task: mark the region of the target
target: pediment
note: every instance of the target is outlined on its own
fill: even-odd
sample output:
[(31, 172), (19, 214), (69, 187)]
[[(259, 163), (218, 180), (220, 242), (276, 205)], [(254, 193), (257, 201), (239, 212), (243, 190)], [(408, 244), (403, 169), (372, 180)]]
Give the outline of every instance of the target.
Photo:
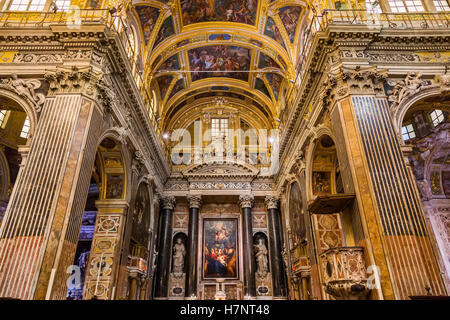
[(251, 178), (255, 177), (259, 172), (259, 170), (253, 166), (247, 163), (239, 161), (233, 160), (229, 161), (225, 160), (209, 160), (211, 161), (204, 162), (200, 164), (194, 164), (187, 167), (182, 173), (184, 177), (191, 178), (244, 178), (246, 177)]

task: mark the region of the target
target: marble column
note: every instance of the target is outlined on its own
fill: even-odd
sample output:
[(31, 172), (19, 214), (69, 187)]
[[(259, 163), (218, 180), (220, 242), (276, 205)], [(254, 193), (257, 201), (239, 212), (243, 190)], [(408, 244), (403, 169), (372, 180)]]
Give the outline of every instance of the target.
[(240, 195), (239, 199), (239, 203), (242, 210), (243, 246), (244, 275), (244, 295), (251, 297), (256, 297), (256, 284), (255, 277), (256, 265), (253, 252), (253, 239), (252, 220), (251, 209), (253, 205), (254, 201), (253, 195)]
[(301, 274), (301, 284), (302, 300), (310, 300), (310, 295), (308, 291), (308, 278), (310, 278), (310, 272), (308, 271), (302, 271)]
[(133, 272), (129, 274), (130, 282), (130, 287), (129, 291), (128, 300), (137, 300), (136, 296), (137, 292), (137, 287), (138, 287), (137, 283), (138, 279), (138, 274), (135, 272)]
[(102, 128), (103, 110), (97, 84), (103, 76), (88, 68), (82, 71), (75, 68), (59, 70), (48, 71), (45, 77), (50, 86), (37, 123), (35, 121), (28, 153), (21, 165), (2, 225), (0, 239), (0, 296), (24, 299), (65, 299), (67, 292), (67, 268), (73, 264), (84, 206), (86, 199), (99, 136)]
[(187, 197), (189, 204), (189, 234), (188, 239), (187, 250), (188, 254), (186, 264), (187, 262), (187, 268), (185, 290), (185, 296), (190, 297), (193, 295), (197, 296), (197, 263), (198, 241), (198, 219), (199, 211), (201, 204), (201, 195), (192, 195)]
[(161, 196), (162, 210), (160, 216), (161, 221), (160, 228), (158, 251), (157, 265), (155, 281), (155, 298), (166, 298), (168, 294), (168, 286), (170, 270), (171, 247), (172, 227), (172, 215), (175, 205), (175, 197), (171, 196)]
[(268, 210), (269, 230), (270, 255), (271, 263), (271, 270), (273, 286), (273, 297), (286, 297), (287, 295), (286, 289), (287, 285), (282, 255), (282, 235), (280, 213), (278, 209), (278, 198), (274, 196), (266, 196), (265, 201)]

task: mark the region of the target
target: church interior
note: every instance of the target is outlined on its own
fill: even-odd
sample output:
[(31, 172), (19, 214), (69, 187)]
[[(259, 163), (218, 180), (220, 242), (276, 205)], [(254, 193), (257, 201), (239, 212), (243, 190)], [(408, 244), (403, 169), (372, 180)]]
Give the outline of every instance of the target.
[(450, 6), (446, 0), (0, 0), (0, 298), (31, 300), (401, 300), (449, 296), (450, 283)]

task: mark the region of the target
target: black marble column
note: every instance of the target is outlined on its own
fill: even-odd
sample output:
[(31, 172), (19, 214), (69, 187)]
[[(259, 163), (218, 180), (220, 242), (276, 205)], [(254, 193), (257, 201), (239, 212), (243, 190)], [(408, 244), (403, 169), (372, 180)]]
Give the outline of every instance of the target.
[(175, 204), (175, 197), (171, 196), (164, 196), (161, 198), (162, 204), (162, 210), (160, 216), (161, 221), (160, 228), (157, 265), (155, 280), (155, 298), (163, 298), (168, 296), (168, 286), (170, 270), (170, 261), (172, 249), (171, 250), (172, 224), (172, 215)]
[(256, 297), (256, 284), (255, 277), (256, 265), (253, 252), (253, 239), (252, 220), (251, 209), (253, 205), (254, 198), (253, 195), (241, 195), (239, 198), (239, 203), (242, 209), (243, 243), (243, 251), (244, 273), (244, 296)]
[(186, 261), (187, 267), (186, 275), (185, 292), (185, 297), (190, 297), (193, 295), (197, 296), (197, 263), (198, 241), (198, 221), (199, 211), (201, 204), (201, 195), (192, 195), (187, 197), (189, 204), (189, 227), (188, 234), (189, 232), (187, 247), (187, 257)]
[(274, 196), (266, 196), (265, 202), (268, 210), (269, 230), (270, 254), (273, 291), (273, 297), (287, 297), (287, 286), (285, 270), (282, 255), (282, 234), (280, 213), (278, 209), (278, 198)]

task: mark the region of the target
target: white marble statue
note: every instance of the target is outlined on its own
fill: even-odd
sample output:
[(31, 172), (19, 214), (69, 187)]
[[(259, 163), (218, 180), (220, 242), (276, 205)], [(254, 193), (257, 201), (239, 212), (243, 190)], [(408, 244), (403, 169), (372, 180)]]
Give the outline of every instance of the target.
[(255, 252), (257, 264), (257, 274), (264, 277), (267, 274), (268, 270), (268, 260), (267, 256), (268, 252), (266, 245), (264, 244), (264, 240), (260, 238), (257, 245), (255, 245)]
[(181, 238), (178, 238), (176, 243), (173, 248), (173, 268), (172, 272), (176, 274), (180, 274), (183, 273), (184, 265), (184, 259), (186, 252), (185, 246)]

